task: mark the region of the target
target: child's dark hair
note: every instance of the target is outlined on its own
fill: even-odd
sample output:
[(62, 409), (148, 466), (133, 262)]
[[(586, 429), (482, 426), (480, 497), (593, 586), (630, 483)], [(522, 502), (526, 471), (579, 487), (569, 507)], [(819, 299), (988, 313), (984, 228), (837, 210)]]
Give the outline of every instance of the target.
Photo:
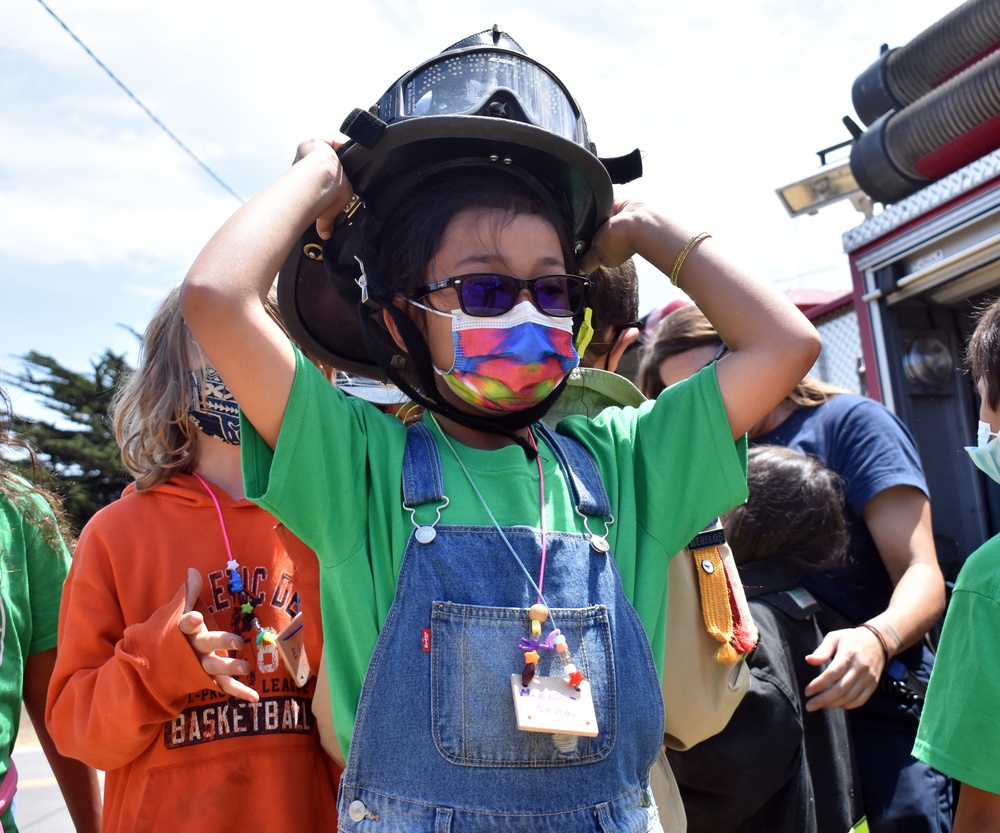
[(607, 328), (618, 328), (626, 324), (630, 324), (638, 319), (638, 276), (634, 261), (630, 258), (616, 267), (600, 267), (588, 276), (591, 280), (591, 286), (588, 293), (588, 304), (593, 310), (591, 323), (595, 331), (599, 332)]
[(981, 309), (975, 329), (966, 348), (965, 365), (974, 382), (983, 381), (985, 386), (987, 403), (995, 412), (1000, 404), (1000, 299), (996, 299)]
[(378, 224), (377, 240), (367, 241), (366, 249), (373, 262), (366, 262), (372, 287), (384, 303), (398, 295), (407, 296), (426, 282), (426, 270), (441, 244), (446, 229), (455, 216), (465, 211), (479, 212), (500, 211), (509, 220), (524, 214), (539, 216), (547, 221), (557, 230), (568, 270), (575, 266), (575, 258), (571, 248), (571, 227), (565, 214), (539, 183), (513, 169), (481, 166), (458, 166), (420, 181), (396, 199)]
[(581, 360), (582, 366), (595, 366), (613, 347), (615, 341), (627, 326), (639, 326), (638, 317), (639, 293), (637, 272), (634, 261), (630, 258), (616, 267), (600, 267), (588, 275), (591, 282), (587, 296), (587, 305), (592, 311), (591, 320), (594, 336)]
[(550, 224), (558, 236), (567, 272), (575, 272), (578, 259), (573, 251), (569, 208), (560, 205), (534, 178), (518, 169), (498, 165), (460, 165), (428, 175), (409, 185), (387, 205), (379, 206), (379, 221), (366, 220), (361, 247), (361, 258), (365, 266), (369, 290), (391, 316), (407, 346), (405, 357), (381, 323), (381, 314), (361, 311), (366, 346), (392, 381), (420, 405), (475, 428), (506, 433), (540, 419), (557, 394), (553, 394), (545, 402), (515, 414), (487, 417), (460, 412), (442, 399), (436, 389), (435, 377), (425, 337), (406, 311), (393, 302), (406, 299), (427, 281), (427, 268), (438, 251), (450, 222), (462, 212), (483, 213), (496, 212), (495, 234), (520, 215), (538, 216)]
[(840, 564), (846, 556), (850, 543), (844, 515), (844, 492), (839, 476), (815, 458), (780, 446), (761, 445), (750, 448), (748, 459), (748, 501), (723, 515), (722, 521), (737, 564), (742, 564), (769, 558), (780, 558), (804, 570), (827, 570)]

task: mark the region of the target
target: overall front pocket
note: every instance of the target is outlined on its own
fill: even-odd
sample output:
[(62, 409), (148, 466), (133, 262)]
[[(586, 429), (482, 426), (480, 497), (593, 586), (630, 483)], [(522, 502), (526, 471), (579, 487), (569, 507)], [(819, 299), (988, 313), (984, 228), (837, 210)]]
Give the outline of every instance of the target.
[[(461, 766), (502, 767), (566, 766), (592, 763), (607, 758), (614, 746), (617, 727), (616, 685), (611, 633), (607, 608), (602, 605), (570, 609), (553, 609), (543, 629), (543, 635), (556, 626), (566, 637), (574, 662), (591, 684), (599, 732), (595, 738), (577, 737), (575, 752), (563, 753), (556, 748), (551, 734), (518, 730), (509, 675), (522, 672), (524, 654), (519, 650), (520, 638), (529, 635), (527, 612), (523, 609), (474, 606), (438, 601), (432, 604), (431, 631), (431, 708), (432, 734), (438, 752), (448, 761)], [(562, 664), (554, 652), (545, 652), (538, 666), (538, 675), (562, 677)]]

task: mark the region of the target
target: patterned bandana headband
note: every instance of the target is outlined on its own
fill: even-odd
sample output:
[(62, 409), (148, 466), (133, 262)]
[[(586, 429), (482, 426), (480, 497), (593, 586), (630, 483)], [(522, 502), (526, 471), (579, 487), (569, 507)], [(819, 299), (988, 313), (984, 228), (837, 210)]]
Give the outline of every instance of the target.
[(190, 371), (191, 399), (188, 412), (202, 432), (232, 445), (240, 445), (240, 427), (238, 406), (232, 394), (215, 369), (210, 366)]

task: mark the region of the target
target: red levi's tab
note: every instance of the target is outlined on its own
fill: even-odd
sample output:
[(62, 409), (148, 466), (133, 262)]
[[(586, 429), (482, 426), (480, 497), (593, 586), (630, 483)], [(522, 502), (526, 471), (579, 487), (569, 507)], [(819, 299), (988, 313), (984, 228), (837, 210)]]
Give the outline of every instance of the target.
[(423, 652), (428, 653), (431, 651), (431, 628), (423, 628), (421, 634), (421, 648)]

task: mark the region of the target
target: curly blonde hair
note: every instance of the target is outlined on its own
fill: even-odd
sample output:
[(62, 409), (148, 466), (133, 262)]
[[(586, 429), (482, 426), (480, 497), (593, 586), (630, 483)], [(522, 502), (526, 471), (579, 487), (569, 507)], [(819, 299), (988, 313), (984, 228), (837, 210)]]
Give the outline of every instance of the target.
[[(138, 364), (115, 393), (110, 412), (123, 463), (135, 480), (136, 488), (141, 491), (161, 485), (177, 474), (194, 470), (197, 450), (197, 427), (188, 415), (190, 402), (189, 381), (189, 349), (201, 354), (201, 349), (191, 334), (181, 313), (179, 298), (181, 288), (177, 286), (169, 292), (154, 314), (142, 337)], [(280, 324), (281, 319), (273, 292), (268, 297), (265, 307), (273, 319)]]
[[(20, 511), (25, 520), (38, 528), (46, 545), (57, 550), (60, 540), (72, 546), (73, 535), (60, 499), (55, 492), (40, 485), (39, 479), (47, 474), (30, 445), (14, 433), (12, 403), (6, 391), (0, 386), (0, 450), (11, 450), (26, 456), (32, 467), (32, 482), (21, 478), (7, 459), (0, 455), (0, 493), (9, 503)], [(41, 500), (51, 509), (51, 513), (45, 512)], [(32, 499), (32, 493), (37, 496), (39, 500)]]

